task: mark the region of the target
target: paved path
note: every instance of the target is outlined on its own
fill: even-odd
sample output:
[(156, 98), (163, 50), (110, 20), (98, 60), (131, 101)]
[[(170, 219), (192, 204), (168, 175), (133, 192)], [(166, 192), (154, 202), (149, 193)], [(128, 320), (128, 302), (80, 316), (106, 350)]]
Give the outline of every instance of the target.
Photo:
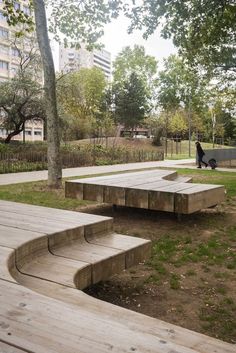
[[(181, 160), (169, 160), (161, 161), (143, 162), (123, 164), (100, 166), (81, 167), (75, 168), (71, 168), (63, 169), (63, 177), (77, 177), (81, 176), (90, 175), (100, 174), (112, 172), (127, 171), (149, 168), (169, 167), (176, 168), (186, 168), (195, 169), (195, 159), (183, 159)], [(47, 180), (48, 174), (46, 169), (42, 171), (24, 172), (18, 173), (0, 174), (0, 185), (5, 185), (37, 181), (43, 180)], [(217, 170), (222, 171), (236, 172), (236, 169), (221, 168), (217, 168)]]

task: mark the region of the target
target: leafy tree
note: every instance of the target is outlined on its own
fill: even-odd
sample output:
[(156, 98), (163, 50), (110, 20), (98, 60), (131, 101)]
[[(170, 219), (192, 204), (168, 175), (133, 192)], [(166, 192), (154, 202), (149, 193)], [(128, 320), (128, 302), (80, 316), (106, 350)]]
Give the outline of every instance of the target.
[(117, 56), (113, 64), (113, 80), (115, 85), (121, 86), (134, 71), (142, 81), (147, 90), (147, 94), (153, 96), (156, 84), (157, 62), (155, 58), (146, 54), (143, 46), (135, 45), (133, 49), (129, 47), (125, 47)]
[(116, 90), (115, 97), (115, 113), (118, 121), (122, 124), (127, 128), (133, 129), (141, 123), (145, 117), (148, 111), (147, 99), (146, 90), (142, 80), (138, 76), (134, 71), (129, 76), (124, 83), (123, 87)]
[(67, 125), (73, 129), (74, 136), (78, 138), (83, 138), (85, 133), (90, 133), (98, 115), (101, 115), (101, 107), (103, 100), (106, 83), (103, 72), (98, 68), (82, 68), (81, 70), (65, 75), (58, 80), (57, 87), (57, 91), (59, 110), (64, 120), (67, 120)]
[(181, 109), (180, 109), (175, 112), (175, 114), (171, 117), (170, 126), (170, 131), (173, 135), (177, 136), (178, 135), (184, 135), (188, 128), (187, 121), (186, 112)]
[[(83, 1), (75, 0), (50, 0), (46, 3), (52, 7), (52, 12), (50, 18), (50, 24), (49, 28), (54, 32), (56, 38), (58, 39), (58, 29), (66, 38), (70, 38), (75, 45), (81, 42), (86, 42), (93, 45), (103, 33), (102, 29), (104, 24), (108, 22), (111, 16), (115, 18), (119, 9), (119, 1), (115, 0), (87, 0)], [(37, 37), (43, 65), (44, 75), (44, 85), (47, 119), (48, 164), (48, 185), (55, 188), (60, 187), (62, 174), (59, 149), (60, 145), (59, 136), (59, 123), (56, 98), (56, 90), (55, 73), (52, 55), (49, 42), (45, 5), (46, 1), (42, 0), (30, 0), (30, 5), (34, 12)], [(17, 10), (14, 7), (15, 0), (2, 0), (5, 7), (5, 14), (9, 25), (15, 26), (19, 23), (23, 24), (28, 27), (28, 31), (33, 29), (33, 20), (31, 16), (25, 15), (23, 11)]]
[(206, 88), (208, 81), (200, 75), (197, 71), (190, 67), (184, 62), (182, 58), (175, 55), (171, 55), (166, 59), (164, 61), (164, 69), (159, 73), (158, 80), (158, 102), (161, 107), (166, 110), (175, 110), (182, 106), (186, 109), (188, 109), (191, 100), (191, 109), (199, 113), (200, 113), (206, 104), (207, 92)]
[(42, 97), (42, 91), (41, 87), (38, 83), (31, 79), (31, 76), (28, 74), (17, 74), (14, 78), (8, 81), (4, 82), (0, 84), (0, 106), (2, 114), (2, 125), (9, 133), (6, 139), (5, 138), (5, 143), (9, 143), (12, 138), (13, 137), (23, 131), (25, 126), (26, 121), (37, 119), (45, 119), (45, 105), (44, 101)]
[(160, 119), (160, 116), (155, 114), (156, 115), (151, 115), (146, 118), (144, 122), (144, 125), (149, 128), (153, 137), (153, 142), (152, 140), (153, 145), (157, 146), (161, 146), (162, 145), (161, 138), (163, 137), (163, 133), (164, 127)]
[(147, 37), (154, 32), (159, 25), (162, 26), (162, 37), (167, 38), (172, 37), (175, 45), (180, 48), (181, 54), (187, 57), (192, 63), (200, 63), (209, 68), (220, 68), (225, 71), (230, 71), (235, 74), (235, 47), (236, 37), (235, 4), (235, 0), (227, 0), (223, 1), (217, 0), (187, 1), (183, 0), (177, 1), (161, 0), (163, 1), (151, 0), (144, 0), (141, 5), (134, 3), (131, 8), (126, 7), (126, 15), (131, 18), (130, 32), (135, 28), (141, 29), (145, 28), (144, 37)]
[[(192, 69), (179, 57), (175, 55), (171, 55), (166, 59), (164, 61), (164, 69), (159, 73), (158, 80), (158, 85), (157, 102), (164, 112), (163, 116), (165, 116), (165, 125), (166, 137), (170, 131), (170, 126), (171, 118), (177, 112), (185, 110), (184, 114), (188, 122), (191, 117), (191, 130), (200, 132), (203, 128), (201, 120), (208, 109), (207, 103), (208, 101), (209, 93), (207, 89), (207, 85), (208, 81), (200, 76), (198, 72)], [(175, 120), (181, 116), (177, 114)]]

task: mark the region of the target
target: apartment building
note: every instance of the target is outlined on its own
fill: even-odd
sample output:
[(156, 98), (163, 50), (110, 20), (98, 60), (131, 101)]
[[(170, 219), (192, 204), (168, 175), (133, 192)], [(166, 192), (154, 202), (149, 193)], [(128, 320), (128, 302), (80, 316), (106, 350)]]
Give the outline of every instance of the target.
[[(0, 0), (0, 83), (12, 78), (16, 73), (19, 67), (21, 54), (19, 53), (26, 53), (35, 48), (37, 51), (37, 43), (36, 39), (33, 35), (16, 38), (14, 33), (20, 28), (10, 27), (8, 25), (6, 19), (3, 15), (3, 4), (2, 0)], [(43, 121), (36, 119), (38, 120), (27, 122), (24, 133), (19, 134), (12, 139), (16, 140), (22, 140), (24, 139), (30, 141), (43, 140)], [(20, 0), (15, 2), (15, 10), (20, 9), (26, 14), (30, 15), (30, 9), (28, 5), (28, 0)], [(1, 123), (2, 119), (0, 119), (0, 138), (3, 139), (7, 136), (7, 132)], [(37, 72), (35, 72), (35, 77), (39, 82), (43, 82), (43, 78), (41, 69)]]
[[(27, 121), (25, 125), (25, 130), (20, 133), (21, 134), (15, 135), (12, 139), (12, 140), (17, 141), (28, 141), (32, 142), (39, 141), (43, 141), (44, 137), (44, 125), (42, 120), (40, 119), (35, 119), (31, 121)], [(1, 127), (1, 121), (0, 123), (0, 140), (3, 140), (7, 137), (8, 133), (4, 127)]]
[[(32, 45), (36, 45), (35, 39), (31, 37), (23, 37), (16, 39), (15, 37), (15, 33), (18, 28), (10, 27), (8, 25), (6, 19), (3, 14), (3, 4), (2, 0), (0, 0), (0, 81), (6, 80), (14, 76), (18, 68), (19, 64), (19, 57), (20, 55), (19, 50), (27, 51)], [(25, 14), (30, 14), (30, 10), (28, 5), (28, 0), (15, 1), (15, 9), (21, 9)]]
[(105, 50), (98, 50), (96, 49), (92, 51), (87, 50), (83, 44), (80, 49), (70, 48), (66, 48), (60, 44), (59, 49), (59, 71), (64, 72), (70, 72), (77, 71), (81, 68), (88, 68), (97, 67), (101, 69), (104, 73), (105, 77), (109, 80), (111, 79), (111, 53)]

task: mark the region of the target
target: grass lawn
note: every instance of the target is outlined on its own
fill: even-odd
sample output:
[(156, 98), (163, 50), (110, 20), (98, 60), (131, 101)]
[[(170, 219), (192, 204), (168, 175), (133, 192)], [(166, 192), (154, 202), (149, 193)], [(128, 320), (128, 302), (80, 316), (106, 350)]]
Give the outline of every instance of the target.
[(99, 208), (97, 203), (64, 198), (64, 183), (62, 190), (48, 190), (46, 181), (4, 186), (0, 186), (0, 199), (71, 210), (81, 210), (92, 213), (110, 216), (114, 216), (114, 227), (116, 232), (146, 238), (152, 240), (152, 256), (146, 264), (142, 264), (111, 278), (108, 282), (99, 284), (87, 290), (89, 294), (112, 303), (200, 332), (225, 340), (232, 343), (236, 343), (236, 178), (234, 172), (220, 172), (216, 170), (199, 170), (179, 169), (178, 174), (192, 176), (194, 182), (225, 185), (227, 192), (227, 201), (215, 209), (210, 209), (191, 215), (184, 215), (180, 223), (173, 214), (161, 212), (120, 208), (114, 213), (111, 207), (102, 204)]

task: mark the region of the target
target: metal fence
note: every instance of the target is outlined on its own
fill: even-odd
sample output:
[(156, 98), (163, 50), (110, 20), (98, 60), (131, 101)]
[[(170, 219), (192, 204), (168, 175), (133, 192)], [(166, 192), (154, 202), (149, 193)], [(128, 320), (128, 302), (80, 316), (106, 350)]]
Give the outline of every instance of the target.
[[(103, 165), (125, 163), (149, 161), (156, 161), (165, 159), (163, 151), (148, 151), (140, 150), (122, 151), (114, 149), (103, 150), (101, 151), (95, 149), (93, 150), (79, 150), (75, 152), (65, 151), (61, 151), (62, 168), (69, 168), (96, 165)], [(30, 152), (10, 153), (0, 153), (0, 174), (7, 173), (41, 170), (47, 169), (47, 156), (46, 152), (42, 152), (28, 151)]]

